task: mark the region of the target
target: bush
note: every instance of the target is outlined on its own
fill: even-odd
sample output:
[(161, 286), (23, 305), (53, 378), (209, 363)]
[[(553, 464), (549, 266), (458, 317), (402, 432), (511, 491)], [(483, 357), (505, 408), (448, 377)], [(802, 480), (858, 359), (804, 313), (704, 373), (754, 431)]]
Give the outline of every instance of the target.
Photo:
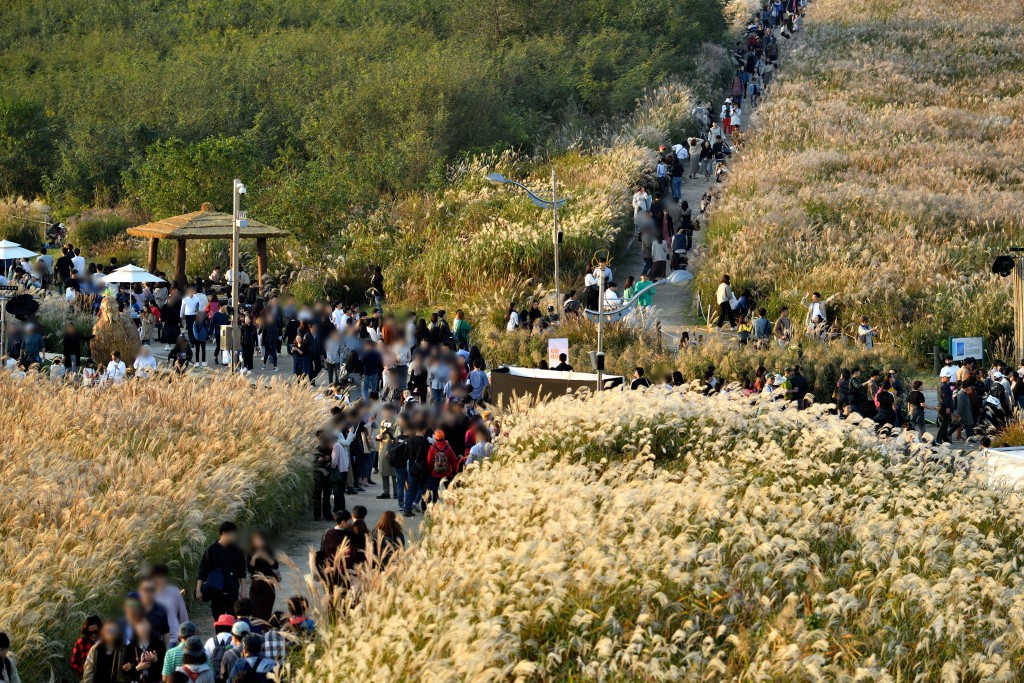
[(36, 315), (36, 320), (42, 328), (45, 339), (47, 351), (51, 353), (63, 353), (63, 339), (65, 327), (69, 324), (74, 324), (83, 336), (91, 335), (93, 327), (97, 321), (97, 317), (91, 313), (91, 303), (87, 309), (80, 305), (67, 302), (62, 296), (47, 296), (40, 301), (40, 307)]
[(9, 240), (34, 251), (38, 251), (43, 245), (41, 226), (37, 223), (25, 221), (13, 216), (8, 216), (0, 220), (0, 240)]
[(124, 237), (126, 229), (143, 222), (110, 210), (90, 210), (75, 220), (69, 222), (69, 241), (77, 247), (90, 247), (117, 238)]

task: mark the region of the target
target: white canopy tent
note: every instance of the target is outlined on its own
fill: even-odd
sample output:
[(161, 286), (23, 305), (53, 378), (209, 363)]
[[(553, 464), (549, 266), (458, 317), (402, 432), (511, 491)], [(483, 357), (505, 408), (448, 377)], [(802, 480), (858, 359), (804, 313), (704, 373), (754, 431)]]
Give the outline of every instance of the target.
[(137, 266), (130, 264), (117, 269), (110, 274), (103, 277), (104, 283), (110, 284), (166, 282), (164, 279), (152, 274)]
[(6, 240), (0, 241), (0, 261), (4, 261), (23, 258), (30, 258), (38, 255), (37, 253), (23, 247), (19, 244)]

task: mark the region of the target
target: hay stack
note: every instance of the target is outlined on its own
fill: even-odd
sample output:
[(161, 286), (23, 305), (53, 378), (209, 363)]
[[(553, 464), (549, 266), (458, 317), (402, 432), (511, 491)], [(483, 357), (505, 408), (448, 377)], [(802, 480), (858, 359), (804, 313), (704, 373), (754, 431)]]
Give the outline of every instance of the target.
[(91, 357), (100, 368), (110, 361), (112, 351), (120, 351), (122, 359), (128, 367), (132, 365), (141, 344), (138, 329), (127, 314), (119, 312), (113, 296), (104, 296), (100, 306), (99, 318), (93, 330), (94, 336), (90, 343)]

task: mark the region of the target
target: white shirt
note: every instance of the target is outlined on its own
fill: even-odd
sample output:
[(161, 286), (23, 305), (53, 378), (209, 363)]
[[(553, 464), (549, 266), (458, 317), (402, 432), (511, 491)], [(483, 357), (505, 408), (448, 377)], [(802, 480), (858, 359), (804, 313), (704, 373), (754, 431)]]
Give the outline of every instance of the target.
[(949, 377), (951, 383), (956, 381), (956, 375), (960, 367), (954, 363), (953, 365), (948, 365), (944, 366), (940, 372), (940, 377)]
[(730, 285), (723, 282), (719, 284), (716, 295), (716, 300), (718, 304), (731, 302), (732, 292)]
[(346, 328), (348, 320), (346, 315), (342, 309), (335, 309), (331, 314), (330, 319), (335, 328), (342, 331)]
[(116, 383), (122, 382), (125, 376), (126, 370), (126, 366), (123, 361), (111, 360), (108, 364), (104, 379)]
[(520, 323), (519, 315), (516, 311), (512, 311), (509, 316), (506, 329), (509, 331), (513, 331), (519, 327)]
[[(244, 270), (241, 270), (239, 276), (239, 285), (243, 284), (247, 285), (250, 284), (250, 278)], [(233, 281), (233, 271), (229, 269), (226, 274), (226, 282), (230, 285)]]
[(668, 251), (667, 244), (662, 240), (658, 240), (652, 244), (651, 253), (653, 261), (667, 261), (668, 257)]
[(622, 300), (618, 294), (614, 289), (609, 289), (605, 291), (605, 309), (609, 310), (617, 308), (621, 305)]
[(80, 255), (78, 255), (74, 257), (72, 259), (73, 268), (81, 275), (84, 276), (86, 273), (86, 261), (84, 257)]
[(821, 321), (824, 322), (826, 318), (820, 302), (813, 302), (810, 307), (810, 311), (809, 322), (813, 323), (815, 316), (820, 317)]
[(157, 366), (156, 359), (151, 355), (146, 357), (138, 356), (133, 363), (133, 368), (135, 369), (137, 377), (145, 378), (149, 376), (149, 371), (156, 370)]
[(208, 658), (212, 657), (218, 641), (221, 644), (230, 644), (233, 635), (229, 632), (223, 632), (215, 635), (207, 640), (204, 646)]
[(205, 297), (199, 298), (203, 295), (197, 294), (193, 295), (182, 298), (181, 309), (180, 313), (184, 316), (194, 316), (205, 307)]
[[(604, 281), (606, 286), (611, 282), (613, 277), (611, 268), (606, 266), (604, 269)], [(595, 284), (599, 284), (601, 270), (599, 266), (593, 271), (593, 275), (596, 281)]]
[(632, 205), (634, 209), (634, 214), (644, 211), (649, 211), (652, 203), (651, 195), (644, 191), (634, 193), (632, 200)]

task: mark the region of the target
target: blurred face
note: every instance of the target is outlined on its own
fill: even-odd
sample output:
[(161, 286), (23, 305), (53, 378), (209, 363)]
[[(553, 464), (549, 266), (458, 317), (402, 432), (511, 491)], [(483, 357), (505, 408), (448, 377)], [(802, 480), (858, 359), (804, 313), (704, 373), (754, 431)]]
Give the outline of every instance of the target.
[(156, 591), (156, 586), (154, 581), (150, 580), (146, 580), (139, 586), (139, 592), (145, 604), (150, 604), (155, 601)]
[(101, 640), (103, 644), (109, 647), (114, 647), (117, 645), (120, 638), (120, 630), (116, 623), (108, 623), (103, 626), (101, 632)]
[(88, 627), (87, 633), (87, 637), (94, 641), (94, 642), (98, 640), (100, 636), (101, 626), (97, 624), (93, 624)]

